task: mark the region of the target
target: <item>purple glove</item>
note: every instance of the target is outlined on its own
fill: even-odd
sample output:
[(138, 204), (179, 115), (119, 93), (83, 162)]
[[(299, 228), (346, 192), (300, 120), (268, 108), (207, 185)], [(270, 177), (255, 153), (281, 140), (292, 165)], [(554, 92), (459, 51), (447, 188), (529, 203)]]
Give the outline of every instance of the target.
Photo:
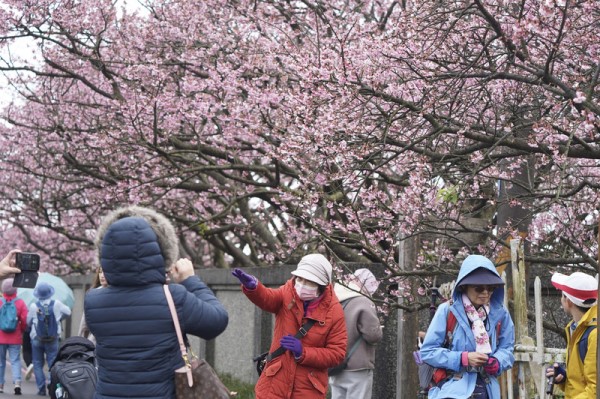
[(494, 357), (489, 357), (487, 362), (484, 367), (484, 371), (489, 375), (493, 376), (497, 375), (500, 367), (499, 364), (498, 360)]
[(291, 351), (298, 360), (302, 355), (302, 345), (299, 339), (298, 339), (292, 335), (287, 335), (282, 337), (280, 341), (280, 345), (285, 349)]
[(236, 267), (232, 273), (232, 275), (239, 279), (241, 283), (246, 289), (253, 290), (257, 287), (257, 281), (256, 277), (253, 276), (246, 273), (242, 270)]

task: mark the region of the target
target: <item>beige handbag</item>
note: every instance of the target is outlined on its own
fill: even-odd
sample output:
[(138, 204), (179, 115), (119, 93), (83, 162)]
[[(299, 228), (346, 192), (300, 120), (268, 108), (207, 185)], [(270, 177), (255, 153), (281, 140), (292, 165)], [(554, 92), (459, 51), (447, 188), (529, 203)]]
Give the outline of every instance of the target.
[(235, 397), (236, 393), (230, 391), (222, 382), (210, 364), (203, 359), (198, 359), (192, 354), (188, 356), (188, 351), (184, 342), (177, 314), (171, 294), (167, 285), (164, 285), (164, 289), (167, 300), (177, 335), (181, 352), (185, 365), (175, 371), (175, 386), (177, 399), (227, 399)]

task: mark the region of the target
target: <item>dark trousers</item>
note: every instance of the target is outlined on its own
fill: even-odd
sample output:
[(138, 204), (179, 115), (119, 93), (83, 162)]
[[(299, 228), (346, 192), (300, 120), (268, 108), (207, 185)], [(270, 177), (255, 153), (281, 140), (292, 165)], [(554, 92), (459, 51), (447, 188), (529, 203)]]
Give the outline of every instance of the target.
[(30, 332), (31, 331), (27, 330), (23, 333), (23, 343), (22, 345), (23, 359), (26, 367), (30, 365), (32, 362), (32, 349), (30, 337)]

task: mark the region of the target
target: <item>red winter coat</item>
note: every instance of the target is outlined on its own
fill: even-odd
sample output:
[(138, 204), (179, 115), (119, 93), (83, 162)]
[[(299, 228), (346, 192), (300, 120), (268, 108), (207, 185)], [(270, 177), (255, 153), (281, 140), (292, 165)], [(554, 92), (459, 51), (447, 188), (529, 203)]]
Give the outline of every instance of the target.
[[(16, 330), (10, 333), (5, 332), (0, 329), (0, 344), (22, 345), (22, 337), (23, 333), (27, 326), (27, 317), (28, 311), (27, 307), (25, 303), (22, 299), (16, 299), (16, 294), (10, 295), (2, 294), (5, 301), (15, 301), (15, 306), (17, 311), (17, 315), (19, 320)], [(2, 304), (1, 300), (0, 304)]]
[[(303, 355), (297, 362), (290, 350), (269, 362), (260, 377), (255, 388), (256, 399), (312, 399), (325, 398), (328, 384), (327, 369), (341, 363), (346, 353), (347, 335), (343, 310), (330, 285), (328, 285), (318, 306), (309, 317), (317, 321), (301, 341), (303, 346)], [(308, 319), (304, 318), (303, 301), (299, 299), (294, 288), (293, 278), (277, 289), (270, 289), (259, 283), (256, 289), (252, 291), (244, 289), (246, 296), (261, 309), (275, 314), (275, 326), (270, 351), (275, 351), (280, 345), (280, 339), (287, 334), (295, 335), (301, 326)]]

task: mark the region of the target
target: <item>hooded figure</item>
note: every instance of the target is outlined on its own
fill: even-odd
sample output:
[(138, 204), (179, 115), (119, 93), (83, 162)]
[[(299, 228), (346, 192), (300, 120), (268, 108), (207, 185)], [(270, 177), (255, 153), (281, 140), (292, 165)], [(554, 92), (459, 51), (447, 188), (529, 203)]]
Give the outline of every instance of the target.
[[(504, 294), (504, 283), (500, 278), (492, 262), (482, 255), (470, 255), (462, 263), (456, 282), (451, 301), (445, 302), (439, 306), (430, 324), (420, 351), (422, 360), (434, 367), (447, 369), (448, 377), (429, 390), (429, 398), (447, 398), (466, 399), (475, 393), (477, 398), (488, 399), (500, 399), (500, 391), (497, 377), (504, 371), (511, 368), (514, 362), (514, 325), (508, 311), (503, 304)], [(448, 312), (453, 312), (457, 321), (449, 347), (444, 347)]]
[(174, 370), (184, 365), (181, 355), (173, 322), (163, 290), (168, 270), (176, 284), (168, 285), (178, 314), (182, 332), (198, 336), (206, 340), (214, 338), (224, 331), (228, 323), (228, 314), (211, 290), (195, 275), (192, 264), (186, 259), (178, 259), (178, 241), (173, 226), (165, 217), (150, 209), (133, 206), (116, 210), (105, 217), (98, 230), (95, 240), (98, 258), (108, 284), (106, 288), (99, 290), (90, 290), (86, 295), (84, 306), (86, 320), (89, 328), (96, 338), (96, 349), (99, 368), (96, 398), (175, 398)]
[[(269, 360), (266, 365), (255, 387), (256, 399), (317, 399), (326, 397), (328, 382), (327, 369), (341, 363), (345, 354), (347, 337), (343, 311), (331, 284), (332, 266), (322, 254), (311, 254), (302, 258), (289, 280), (283, 285), (275, 289), (267, 288), (254, 277), (237, 268), (231, 273), (240, 280), (244, 294), (258, 307), (275, 315), (275, 325), (269, 353), (273, 353), (280, 347), (284, 349), (282, 354)], [(304, 337), (298, 338), (293, 337), (308, 320), (316, 321)]]
[(375, 367), (375, 358), (376, 344), (382, 340), (383, 334), (375, 305), (371, 298), (379, 286), (379, 282), (370, 270), (363, 268), (355, 271), (349, 279), (347, 286), (338, 283), (334, 285), (334, 290), (344, 310), (348, 339), (347, 355), (348, 359), (346, 368), (334, 376), (330, 376), (329, 381), (332, 393), (332, 399), (368, 399), (372, 398), (373, 371)]

